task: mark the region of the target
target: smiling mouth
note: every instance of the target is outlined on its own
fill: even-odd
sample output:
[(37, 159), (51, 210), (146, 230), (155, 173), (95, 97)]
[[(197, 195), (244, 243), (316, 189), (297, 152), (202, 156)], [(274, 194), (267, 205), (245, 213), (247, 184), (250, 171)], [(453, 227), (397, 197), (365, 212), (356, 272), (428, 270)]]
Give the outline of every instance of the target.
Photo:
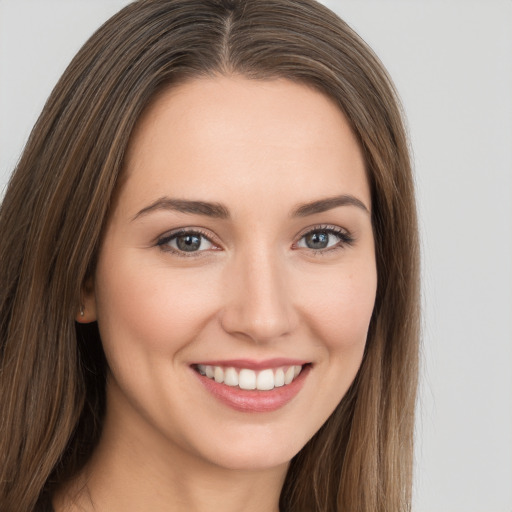
[(269, 391), (274, 389), (288, 386), (298, 377), (306, 366), (310, 366), (310, 363), (303, 365), (292, 365), (273, 368), (268, 368), (257, 371), (252, 369), (199, 364), (193, 366), (194, 370), (201, 375), (215, 381), (216, 383), (243, 390), (250, 390)]

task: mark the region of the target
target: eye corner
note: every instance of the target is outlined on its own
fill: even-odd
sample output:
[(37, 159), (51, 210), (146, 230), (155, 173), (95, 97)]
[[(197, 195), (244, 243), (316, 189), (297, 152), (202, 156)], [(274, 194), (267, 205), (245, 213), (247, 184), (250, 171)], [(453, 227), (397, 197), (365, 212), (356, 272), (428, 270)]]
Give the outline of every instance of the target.
[[(157, 238), (155, 245), (163, 252), (170, 253), (179, 257), (202, 257), (213, 251), (218, 251), (222, 250), (219, 244), (214, 241), (215, 237), (199, 228), (192, 227), (188, 228), (180, 228), (166, 233)], [(180, 237), (190, 238), (187, 240), (180, 240)], [(206, 247), (201, 246), (206, 245)]]
[[(301, 232), (298, 236), (297, 241), (292, 244), (292, 249), (304, 249), (316, 255), (320, 255), (348, 247), (354, 244), (356, 240), (350, 231), (339, 226), (322, 224), (309, 227)], [(313, 237), (308, 242), (307, 237)], [(317, 247), (310, 246), (317, 243)], [(334, 238), (337, 240), (330, 240)]]

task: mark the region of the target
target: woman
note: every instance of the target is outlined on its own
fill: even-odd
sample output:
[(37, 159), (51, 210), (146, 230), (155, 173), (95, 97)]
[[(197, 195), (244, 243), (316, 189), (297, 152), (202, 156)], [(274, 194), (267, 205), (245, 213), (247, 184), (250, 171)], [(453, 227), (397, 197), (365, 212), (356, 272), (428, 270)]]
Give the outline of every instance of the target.
[(418, 354), (418, 252), (413, 188), (406, 140), (394, 89), (373, 52), (333, 13), (311, 0), (148, 0), (131, 3), (97, 31), (77, 55), (50, 96), (10, 182), (0, 213), (1, 425), (0, 504), (8, 510), (102, 510), (204, 510), (214, 504), (229, 510), (334, 511), (409, 510), (411, 493), (412, 437)]

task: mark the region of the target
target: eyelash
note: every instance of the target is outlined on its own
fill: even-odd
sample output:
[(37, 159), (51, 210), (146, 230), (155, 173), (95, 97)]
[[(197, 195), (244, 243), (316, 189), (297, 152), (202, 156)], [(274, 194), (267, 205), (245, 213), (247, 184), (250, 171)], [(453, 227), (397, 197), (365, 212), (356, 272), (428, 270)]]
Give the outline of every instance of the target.
[(168, 245), (172, 240), (184, 235), (192, 235), (206, 240), (215, 247), (218, 247), (212, 240), (210, 235), (197, 228), (185, 228), (175, 231), (158, 239), (157, 244), (163, 252), (170, 252), (181, 257), (197, 257), (202, 255), (206, 251), (192, 251), (188, 252), (173, 248)]
[[(328, 225), (318, 225), (307, 229), (292, 246), (295, 249), (305, 249), (316, 256), (320, 256), (352, 245), (356, 241), (349, 232), (336, 226)], [(208, 241), (214, 247), (219, 250), (217, 245), (212, 240), (210, 235), (199, 229), (193, 228), (184, 228), (161, 237), (156, 244), (163, 252), (170, 252), (181, 257), (201, 257), (208, 250), (200, 250), (187, 252), (176, 248), (170, 247), (168, 244), (179, 237), (185, 235), (197, 236)], [(313, 249), (305, 247), (298, 247), (297, 244), (307, 236), (316, 233), (325, 233), (335, 236), (340, 240), (332, 246), (321, 249)]]
[[(355, 241), (354, 237), (346, 230), (336, 226), (330, 225), (318, 225), (307, 229), (305, 232), (300, 235), (299, 242), (307, 236), (314, 233), (325, 233), (336, 236), (338, 239), (337, 243), (329, 247), (321, 249), (304, 248), (316, 256), (322, 256), (327, 254), (353, 245)], [(295, 248), (298, 242), (294, 243)]]

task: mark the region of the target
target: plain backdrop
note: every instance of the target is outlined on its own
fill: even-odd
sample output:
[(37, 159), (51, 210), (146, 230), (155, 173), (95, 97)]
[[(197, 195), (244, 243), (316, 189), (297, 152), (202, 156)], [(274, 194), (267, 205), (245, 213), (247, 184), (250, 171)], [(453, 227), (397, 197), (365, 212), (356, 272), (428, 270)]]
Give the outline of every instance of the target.
[[(405, 106), (414, 154), (423, 252), (423, 339), (422, 372), (417, 427), (414, 511), (419, 512), (512, 512), (512, 0), (452, 0), (324, 0), (327, 4), (351, 25), (376, 51), (394, 79)], [(47, 96), (68, 62), (94, 29), (125, 4), (125, 0), (0, 0), (0, 195)]]

